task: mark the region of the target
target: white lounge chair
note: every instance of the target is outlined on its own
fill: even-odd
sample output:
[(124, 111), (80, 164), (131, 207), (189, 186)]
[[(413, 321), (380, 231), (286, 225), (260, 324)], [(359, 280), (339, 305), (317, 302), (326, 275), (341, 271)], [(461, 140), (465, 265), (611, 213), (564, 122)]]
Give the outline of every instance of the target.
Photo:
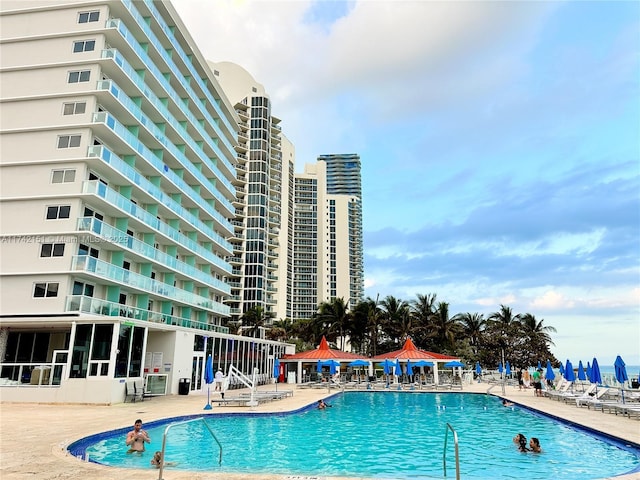
[(590, 409), (591, 407), (603, 402), (602, 398), (609, 393), (609, 387), (602, 387), (595, 391), (595, 395), (584, 398), (576, 398), (576, 406), (580, 407), (586, 405)]
[(547, 396), (550, 398), (559, 400), (560, 398), (568, 393), (570, 388), (573, 384), (573, 382), (566, 381), (566, 382), (561, 385), (558, 389), (551, 391), (547, 391)]
[(581, 398), (583, 399), (590, 398), (595, 395), (595, 392), (597, 388), (597, 384), (591, 384), (585, 391), (581, 392), (574, 392), (568, 391), (558, 396), (558, 400), (561, 400), (566, 403), (569, 403)]

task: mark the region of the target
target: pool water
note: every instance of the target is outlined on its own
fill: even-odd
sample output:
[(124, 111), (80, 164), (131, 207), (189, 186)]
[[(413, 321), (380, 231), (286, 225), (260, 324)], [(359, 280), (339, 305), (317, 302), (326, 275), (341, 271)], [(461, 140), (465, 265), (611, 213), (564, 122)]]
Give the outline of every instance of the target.
[[(470, 479), (597, 479), (640, 470), (640, 452), (636, 449), (591, 435), (582, 430), (519, 407), (503, 407), (497, 398), (484, 395), (450, 393), (350, 392), (336, 396), (329, 401), (331, 408), (317, 410), (313, 406), (292, 414), (249, 414), (204, 415), (223, 447), (222, 465), (218, 465), (219, 448), (201, 421), (172, 427), (167, 439), (165, 460), (178, 463), (173, 469), (261, 474), (348, 476), (392, 479), (420, 479), (443, 478), (443, 453), (447, 422), (456, 430), (459, 441), (461, 478)], [(127, 427), (95, 441), (85, 449), (91, 461), (122, 468), (149, 468), (153, 452), (161, 449), (166, 422), (145, 425), (152, 441), (144, 454), (126, 454), (125, 438)], [(540, 438), (543, 454), (519, 453), (511, 438), (518, 432)], [(454, 436), (449, 432), (447, 457), (447, 477), (455, 478)]]

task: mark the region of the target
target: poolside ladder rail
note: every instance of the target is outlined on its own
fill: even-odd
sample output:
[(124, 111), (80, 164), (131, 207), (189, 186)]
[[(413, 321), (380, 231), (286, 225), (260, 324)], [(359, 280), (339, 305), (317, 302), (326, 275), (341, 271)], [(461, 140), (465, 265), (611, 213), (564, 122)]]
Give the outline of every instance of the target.
[(446, 458), (448, 435), (450, 429), (453, 434), (455, 450), (456, 476), (456, 480), (460, 480), (459, 460), (459, 456), (458, 437), (456, 432), (454, 428), (447, 422), (446, 427), (443, 455), (443, 464), (444, 476), (446, 479), (447, 473), (446, 462)]
[(218, 445), (220, 450), (219, 457), (219, 465), (221, 465), (222, 459), (222, 446), (212, 430), (204, 418), (203, 416), (196, 418), (184, 421), (176, 422), (169, 424), (165, 429), (163, 436), (162, 446), (161, 453), (161, 459), (158, 480), (163, 480), (164, 460), (165, 451), (166, 445), (166, 441), (169, 430), (174, 426), (181, 425), (189, 423), (198, 421), (202, 421), (209, 432), (215, 441)]

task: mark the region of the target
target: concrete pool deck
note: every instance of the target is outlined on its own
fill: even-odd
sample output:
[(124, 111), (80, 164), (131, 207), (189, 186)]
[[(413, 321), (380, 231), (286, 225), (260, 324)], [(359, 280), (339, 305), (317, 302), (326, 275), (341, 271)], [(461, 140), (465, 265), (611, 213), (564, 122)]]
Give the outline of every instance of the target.
[[(206, 394), (157, 397), (140, 402), (105, 406), (2, 403), (0, 390), (0, 476), (2, 480), (47, 479), (82, 480), (90, 479), (111, 480), (150, 480), (159, 478), (159, 470), (137, 470), (106, 467), (77, 459), (67, 454), (65, 447), (74, 441), (92, 434), (132, 426), (135, 419), (140, 418), (145, 422), (171, 417), (203, 413), (207, 400)], [(587, 409), (546, 398), (534, 397), (532, 389), (522, 391), (508, 385), (505, 394), (507, 399), (535, 410), (562, 418), (640, 445), (640, 420)], [(336, 390), (302, 388), (280, 383), (278, 390), (294, 390), (294, 396), (253, 407), (215, 407), (206, 413), (253, 412), (281, 412), (294, 410), (336, 393)], [(180, 471), (167, 468), (163, 474), (164, 480), (283, 480), (324, 479), (339, 480), (343, 477), (259, 475), (192, 472)], [(463, 392), (486, 393), (490, 385), (485, 383), (464, 386)], [(639, 473), (614, 478), (616, 480), (640, 480)], [(489, 393), (500, 396), (502, 387), (496, 385)], [(228, 391), (227, 397), (235, 396), (243, 390)], [(275, 386), (269, 385), (260, 388), (273, 390)], [(211, 399), (218, 399), (219, 395), (211, 393)]]

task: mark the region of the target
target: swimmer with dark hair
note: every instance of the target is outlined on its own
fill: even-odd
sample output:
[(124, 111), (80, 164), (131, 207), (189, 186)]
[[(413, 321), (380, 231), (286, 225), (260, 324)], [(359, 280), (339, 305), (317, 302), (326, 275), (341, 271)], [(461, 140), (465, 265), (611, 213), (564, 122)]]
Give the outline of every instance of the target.
[(540, 444), (539, 439), (535, 437), (531, 437), (529, 444), (530, 450), (535, 453), (541, 453), (541, 448)]
[(513, 442), (518, 446), (518, 450), (521, 452), (526, 452), (530, 450), (527, 447), (527, 440), (526, 438), (523, 434), (519, 433), (513, 438)]

